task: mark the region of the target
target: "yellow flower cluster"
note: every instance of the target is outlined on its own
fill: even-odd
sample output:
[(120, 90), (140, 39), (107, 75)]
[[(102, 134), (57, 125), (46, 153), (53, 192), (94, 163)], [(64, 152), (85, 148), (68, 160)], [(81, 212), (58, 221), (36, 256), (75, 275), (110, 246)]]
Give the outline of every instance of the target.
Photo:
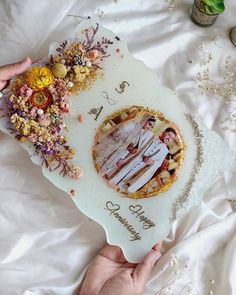
[(52, 114), (58, 116), (59, 116), (60, 112), (60, 110), (58, 106), (53, 104), (49, 106), (46, 111), (47, 114), (52, 115)]
[(57, 78), (61, 78), (61, 79), (65, 78), (67, 73), (67, 69), (65, 65), (60, 63), (55, 63), (52, 68), (52, 72), (55, 77)]
[(21, 132), (22, 135), (27, 136), (28, 136), (33, 133), (33, 134), (37, 134), (39, 136), (43, 136), (46, 140), (49, 139), (50, 139), (50, 135), (47, 131), (47, 129), (34, 120), (24, 119), (26, 118), (21, 117), (15, 113), (11, 117), (11, 122), (14, 126), (17, 131)]
[(71, 43), (69, 47), (64, 51), (65, 58), (68, 63), (70, 63), (72, 62), (75, 55), (79, 55), (83, 58), (86, 54), (86, 52), (82, 45), (82, 44), (74, 42), (72, 43)]
[(14, 108), (15, 109), (25, 112), (28, 112), (28, 107), (26, 103), (28, 99), (29, 98), (21, 97), (22, 96), (17, 97), (17, 96), (13, 94), (9, 99), (11, 101)]
[(17, 131), (21, 131), (21, 133), (25, 136), (30, 134), (30, 128), (31, 130), (29, 123), (26, 121), (29, 121), (21, 117), (16, 114), (15, 114), (11, 116), (11, 123), (13, 124)]
[(54, 79), (54, 77), (50, 69), (44, 66), (42, 67), (35, 67), (30, 70), (26, 75), (26, 79), (27, 83), (32, 89), (37, 90), (41, 90), (46, 87), (49, 87), (52, 83)]
[(71, 160), (74, 156), (76, 152), (77, 151), (73, 148), (68, 148), (70, 149), (65, 149), (59, 153), (57, 153), (57, 157), (66, 159), (67, 160)]
[[(15, 113), (11, 117), (11, 122), (17, 131), (25, 137), (30, 136), (34, 133), (37, 137), (37, 140), (42, 143), (49, 142), (53, 142), (58, 139), (58, 134), (52, 135), (47, 128), (41, 125), (37, 122), (35, 120), (31, 120), (27, 119), (21, 117)], [(75, 153), (75, 149), (69, 149), (64, 151), (65, 155), (68, 159), (72, 159)], [(60, 144), (65, 144), (66, 140), (65, 136), (60, 136)], [(23, 138), (21, 138), (21, 142), (24, 142)]]
[(89, 75), (89, 71), (88, 67), (77, 65), (75, 66), (73, 66), (74, 74), (75, 74), (74, 76), (74, 80), (80, 82), (81, 82)]

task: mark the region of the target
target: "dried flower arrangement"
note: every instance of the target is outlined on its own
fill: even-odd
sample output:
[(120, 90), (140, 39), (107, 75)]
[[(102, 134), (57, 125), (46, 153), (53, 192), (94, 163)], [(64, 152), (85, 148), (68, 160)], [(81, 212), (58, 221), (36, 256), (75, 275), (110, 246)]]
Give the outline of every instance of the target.
[(67, 143), (67, 139), (64, 133), (65, 129), (64, 119), (70, 108), (70, 95), (89, 88), (102, 72), (102, 62), (104, 58), (109, 56), (107, 49), (113, 42), (103, 37), (101, 41), (95, 41), (94, 37), (98, 31), (99, 25), (95, 27), (90, 27), (84, 31), (85, 40), (63, 41), (56, 50), (57, 54), (51, 57), (47, 63), (40, 66), (34, 66), (27, 72), (15, 78), (4, 91), (2, 97), (0, 112), (1, 116), (7, 118), (7, 125), (9, 130), (14, 133), (17, 140), (22, 143), (29, 142), (34, 146), (35, 151), (42, 159), (42, 165), (52, 171), (58, 169), (63, 176), (67, 175), (75, 179), (79, 179), (82, 174), (81, 168), (73, 165), (70, 161), (76, 153), (75, 149), (71, 148)]

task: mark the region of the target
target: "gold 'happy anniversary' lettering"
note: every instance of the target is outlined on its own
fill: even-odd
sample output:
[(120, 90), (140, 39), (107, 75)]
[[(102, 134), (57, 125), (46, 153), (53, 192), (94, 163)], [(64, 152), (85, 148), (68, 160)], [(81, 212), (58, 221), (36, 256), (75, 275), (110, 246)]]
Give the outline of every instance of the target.
[(141, 205), (137, 205), (135, 206), (131, 205), (130, 204), (129, 209), (132, 213), (130, 213), (136, 216), (136, 219), (137, 217), (142, 224), (143, 222), (143, 229), (148, 229), (155, 226), (156, 224), (144, 215), (145, 211), (144, 212)]
[(106, 206), (104, 209), (109, 211), (111, 213), (108, 215), (113, 216), (129, 231), (131, 235), (130, 240), (131, 241), (141, 240), (140, 234), (136, 231), (135, 230), (133, 226), (128, 222), (126, 218), (122, 217), (118, 212), (120, 210), (120, 206), (118, 204), (114, 204), (110, 201), (108, 201), (106, 202)]

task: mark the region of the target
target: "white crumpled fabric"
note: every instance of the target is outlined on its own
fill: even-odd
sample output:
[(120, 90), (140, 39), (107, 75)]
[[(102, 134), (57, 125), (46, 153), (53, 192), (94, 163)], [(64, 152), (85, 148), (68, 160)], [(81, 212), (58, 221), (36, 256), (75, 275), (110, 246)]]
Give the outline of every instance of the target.
[[(236, 109), (235, 96), (231, 95), (229, 104), (225, 103), (229, 88), (236, 90), (236, 49), (229, 40), (229, 29), (236, 24), (236, 0), (226, 0), (226, 10), (213, 27), (201, 28), (192, 23), (189, 16), (192, 0), (96, 0), (72, 0), (40, 1), (20, 0), (0, 0), (0, 64), (15, 62), (26, 56), (31, 56), (34, 60), (46, 56), (51, 42), (75, 36), (77, 23), (80, 19), (69, 15), (87, 16), (97, 14), (101, 19), (102, 24), (113, 31), (127, 43), (131, 53), (155, 71), (160, 82), (174, 90), (188, 111), (200, 118), (208, 127), (219, 133), (232, 149), (236, 148)], [(67, 295), (72, 294), (81, 281), (88, 265), (105, 242), (104, 230), (80, 212), (67, 195), (56, 188), (43, 177), (40, 168), (32, 164), (27, 153), (11, 138), (0, 132), (0, 295)], [(231, 201), (236, 199), (236, 176), (231, 172), (225, 172), (218, 181), (205, 195), (200, 205), (175, 221), (169, 234), (163, 245), (164, 255), (158, 263), (145, 289), (145, 295), (184, 295), (188, 294), (201, 295), (236, 295), (236, 203)], [(205, 82), (196, 80), (198, 73), (203, 73), (208, 67), (213, 86), (209, 97), (206, 89), (198, 88)], [(222, 83), (223, 78), (228, 73), (232, 80), (228, 86)], [(228, 69), (225, 68), (225, 59), (230, 56)]]

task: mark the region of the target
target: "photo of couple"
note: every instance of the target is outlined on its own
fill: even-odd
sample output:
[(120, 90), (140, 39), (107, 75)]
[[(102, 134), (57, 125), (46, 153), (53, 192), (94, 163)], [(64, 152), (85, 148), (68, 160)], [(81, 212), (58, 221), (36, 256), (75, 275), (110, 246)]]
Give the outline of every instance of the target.
[(156, 195), (167, 188), (176, 180), (183, 156), (183, 143), (178, 131), (174, 124), (166, 120), (162, 114), (154, 111), (151, 111), (142, 107), (133, 107), (121, 111), (108, 118), (99, 129), (96, 135), (95, 143), (93, 149), (93, 157), (97, 171), (106, 181), (110, 186), (120, 193), (132, 198), (142, 198)]

